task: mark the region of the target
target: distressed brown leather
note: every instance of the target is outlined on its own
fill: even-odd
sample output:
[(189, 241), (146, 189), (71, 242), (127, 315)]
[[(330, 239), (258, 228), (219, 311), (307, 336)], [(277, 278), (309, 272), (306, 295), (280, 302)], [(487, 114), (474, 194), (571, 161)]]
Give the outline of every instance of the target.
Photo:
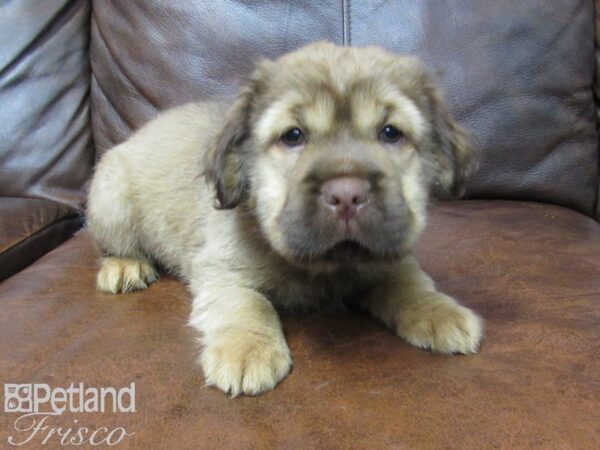
[(72, 236), (75, 231), (81, 226), (82, 216), (78, 211), (66, 205), (43, 199), (18, 198), (0, 197), (0, 281), (1, 281), (22, 269)]
[(592, 89), (594, 65), (594, 20), (592, 0), (567, 0), (419, 2), (409, 0), (374, 2), (329, 0), (324, 2), (285, 2), (247, 3), (234, 1), (206, 3), (189, 0), (174, 2), (108, 2), (94, 1), (91, 47), (93, 132), (99, 154), (118, 143), (162, 109), (185, 102), (231, 95), (259, 56), (273, 57), (318, 38), (351, 45), (378, 45), (400, 52), (419, 55), (436, 72), (455, 115), (474, 132), (484, 150), (480, 169), (469, 182), (468, 197), (525, 199), (563, 204), (593, 216), (598, 192), (599, 167), (598, 146)]
[[(124, 427), (135, 434), (120, 448), (185, 449), (210, 448), (406, 448), (413, 449), (552, 448), (593, 449), (600, 443), (600, 287), (600, 226), (590, 218), (559, 206), (499, 201), (467, 201), (437, 206), (420, 248), (419, 258), (441, 288), (477, 310), (486, 320), (486, 338), (478, 356), (439, 356), (411, 347), (374, 320), (358, 312), (283, 317), (284, 328), (294, 357), (294, 371), (273, 391), (262, 396), (232, 399), (205, 385), (194, 360), (198, 349), (192, 329), (185, 325), (190, 311), (189, 296), (181, 283), (166, 276), (144, 292), (115, 296), (96, 293), (93, 288), (96, 271), (95, 253), (85, 231), (0, 285), (0, 381), (39, 382), (58, 386), (81, 382), (91, 386), (123, 386), (136, 382), (137, 414), (68, 414), (52, 420), (52, 426), (71, 426), (75, 418), (84, 426)], [(0, 414), (0, 443), (10, 436), (16, 414)]]

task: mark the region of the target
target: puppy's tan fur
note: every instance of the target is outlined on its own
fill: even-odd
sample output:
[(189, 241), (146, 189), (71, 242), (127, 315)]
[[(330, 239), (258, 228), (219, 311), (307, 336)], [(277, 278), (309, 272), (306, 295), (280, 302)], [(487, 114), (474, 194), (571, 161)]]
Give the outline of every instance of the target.
[[(464, 179), (474, 166), (474, 153), (468, 134), (450, 118), (441, 98), (419, 61), (373, 48), (343, 48), (327, 43), (316, 43), (273, 61), (262, 61), (233, 104), (196, 103), (166, 111), (100, 159), (91, 187), (88, 206), (88, 228), (105, 254), (97, 281), (99, 290), (114, 293), (142, 289), (156, 279), (154, 264), (159, 263), (188, 282), (194, 299), (190, 324), (202, 332), (204, 348), (200, 360), (207, 383), (232, 394), (257, 394), (274, 387), (289, 372), (292, 361), (274, 305), (292, 306), (356, 300), (412, 344), (444, 353), (475, 353), (482, 335), (482, 323), (476, 314), (442, 293), (437, 292), (431, 279), (421, 270), (410, 250), (424, 227), (428, 194), (461, 193)], [(362, 227), (369, 230), (357, 238), (373, 249), (374, 258), (354, 263), (325, 258), (328, 243), (335, 244), (331, 217), (318, 204), (318, 193), (306, 187), (310, 180), (348, 175), (357, 176), (377, 175), (377, 192)], [(302, 127), (309, 139), (299, 148), (287, 148), (279, 139), (290, 127)], [(399, 127), (405, 136), (397, 145), (385, 144), (378, 140), (379, 129), (387, 123)]]

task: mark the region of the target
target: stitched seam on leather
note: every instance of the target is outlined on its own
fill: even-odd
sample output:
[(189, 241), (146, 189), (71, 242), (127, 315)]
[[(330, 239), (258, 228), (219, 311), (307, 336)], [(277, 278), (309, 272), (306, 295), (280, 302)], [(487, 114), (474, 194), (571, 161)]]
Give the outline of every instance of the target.
[(351, 16), (351, 0), (347, 0), (347, 6), (346, 10), (347, 16), (347, 45), (352, 45), (352, 37)]
[(349, 5), (349, 0), (341, 0), (342, 12), (342, 37), (343, 45), (345, 46), (349, 45), (350, 41), (349, 32), (349, 19), (348, 15)]
[(87, 113), (90, 132), (90, 143), (93, 154), (93, 161), (96, 163), (98, 156), (93, 130), (92, 117), (92, 83), (93, 71), (91, 62), (92, 40), (92, 22), (94, 19), (94, 6), (95, 2), (91, 0), (88, 27), (88, 47), (87, 51), (89, 71), (89, 79), (87, 95), (88, 101), (88, 109)]
[[(592, 5), (594, 13), (594, 67), (593, 90), (592, 88), (596, 113), (595, 115), (596, 123), (596, 129), (597, 133), (600, 132), (600, 72), (600, 31), (598, 28), (598, 24), (600, 20), (599, 0), (595, 0)], [(600, 221), (600, 162), (599, 160), (595, 197), (593, 208), (594, 217)], [(597, 153), (600, 160), (600, 136), (597, 143)]]

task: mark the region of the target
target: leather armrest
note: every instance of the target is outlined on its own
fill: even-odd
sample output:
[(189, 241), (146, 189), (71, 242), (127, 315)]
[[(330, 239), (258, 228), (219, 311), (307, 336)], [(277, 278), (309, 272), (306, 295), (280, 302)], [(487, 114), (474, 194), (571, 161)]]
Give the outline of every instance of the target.
[(82, 214), (75, 209), (63, 204), (43, 199), (4, 197), (0, 197), (0, 281), (5, 279), (24, 268), (40, 257), (72, 236), (76, 230), (82, 226)]

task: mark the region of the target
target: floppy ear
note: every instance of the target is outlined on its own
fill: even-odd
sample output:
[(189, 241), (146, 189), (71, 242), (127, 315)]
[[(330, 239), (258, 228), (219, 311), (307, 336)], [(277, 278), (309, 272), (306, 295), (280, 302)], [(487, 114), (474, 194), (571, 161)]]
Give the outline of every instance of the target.
[(205, 164), (206, 170), (205, 175), (208, 181), (214, 186), (216, 194), (216, 202), (215, 207), (219, 209), (231, 209), (237, 206), (247, 195), (249, 183), (244, 145), (250, 134), (250, 117), (257, 88), (256, 71), (252, 78), (240, 92), (226, 115), (224, 125), (206, 156)]
[(433, 154), (437, 164), (433, 190), (435, 196), (443, 198), (448, 197), (461, 197), (465, 192), (466, 188), (465, 184), (469, 175), (474, 172), (478, 164), (479, 151), (473, 136), (452, 118), (444, 100), (438, 89), (430, 83), (427, 88), (432, 114), (432, 130), (434, 145)]

